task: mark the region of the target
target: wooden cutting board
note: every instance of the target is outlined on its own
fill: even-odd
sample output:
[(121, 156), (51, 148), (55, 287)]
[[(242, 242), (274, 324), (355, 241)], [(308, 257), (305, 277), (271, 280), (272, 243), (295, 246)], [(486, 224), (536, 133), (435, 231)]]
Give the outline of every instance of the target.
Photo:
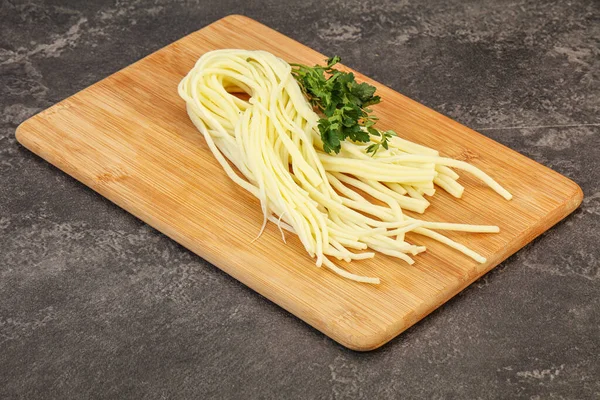
[(204, 52), (221, 48), (264, 49), (290, 62), (321, 63), (326, 57), (259, 23), (243, 16), (231, 15), (160, 50), (25, 121), (17, 130), (17, 138), (24, 146), (269, 299), (345, 346), (362, 351), (376, 349), (425, 316), (578, 207), (583, 196), (579, 187), (567, 178), (358, 73), (356, 78), (375, 84), (384, 102), (376, 107), (382, 129), (394, 129), (407, 139), (438, 149), (443, 155), (468, 161), (490, 174), (515, 196), (509, 202), (463, 172), (459, 181), (467, 188), (462, 200), (457, 200), (439, 190), (423, 218), (427, 220), (499, 225), (500, 234), (449, 233), (452, 237), (487, 257), (487, 263), (479, 264), (460, 253), (429, 239), (408, 235), (408, 240), (427, 245), (428, 251), (418, 256), (413, 266), (379, 254), (372, 260), (340, 264), (350, 271), (383, 279), (379, 286), (352, 282), (339, 277), (324, 268), (317, 268), (296, 237), (288, 236), (287, 244), (283, 244), (279, 230), (271, 223), (263, 235), (253, 243), (263, 221), (258, 201), (229, 180), (208, 149), (203, 138), (188, 119), (183, 101), (177, 95), (177, 84)]

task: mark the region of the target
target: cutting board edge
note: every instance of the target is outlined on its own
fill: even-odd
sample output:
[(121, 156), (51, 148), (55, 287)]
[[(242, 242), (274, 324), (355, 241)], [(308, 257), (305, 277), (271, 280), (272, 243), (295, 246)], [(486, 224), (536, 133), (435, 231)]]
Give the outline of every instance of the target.
[[(424, 302), (421, 307), (415, 308), (414, 313), (422, 316), (412, 321), (406, 321), (402, 319), (403, 324), (389, 334), (384, 332), (369, 338), (365, 341), (358, 344), (355, 343), (345, 344), (336, 339), (340, 343), (349, 348), (356, 351), (369, 351), (377, 349), (397, 337), (403, 332), (419, 322), (441, 306), (449, 301), (473, 283), (485, 275), (531, 242), (543, 233), (567, 217), (579, 207), (583, 200), (584, 194), (580, 186), (576, 183), (568, 178), (561, 175), (566, 181), (567, 179), (573, 188), (573, 192), (563, 203), (556, 207), (554, 211), (548, 214), (546, 218), (541, 220), (536, 224), (525, 230), (513, 241), (514, 245), (510, 246), (493, 258), (489, 259), (487, 265), (478, 273), (454, 286), (448, 287), (448, 290), (444, 291), (431, 302)], [(437, 297), (441, 297), (442, 301), (437, 301)], [(526, 245), (521, 245), (524, 241)]]
[[(201, 28), (193, 31), (178, 39), (177, 40), (159, 48), (135, 61), (113, 72), (101, 79), (83, 88), (52, 105), (49, 107), (42, 110), (28, 118), (17, 126), (15, 133), (15, 137), (19, 143), (23, 144), (19, 138), (22, 137), (21, 131), (34, 120), (42, 117), (48, 114), (56, 113), (60, 112), (61, 108), (70, 100), (76, 97), (81, 93), (89, 90), (101, 84), (113, 76), (133, 67), (137, 64), (142, 62), (169, 47), (171, 47), (184, 40), (213, 25), (221, 23), (230, 19), (240, 19), (245, 20), (259, 24), (268, 28), (267, 26), (249, 17), (239, 14), (230, 14), (216, 20)], [(299, 44), (304, 45), (298, 42)]]
[(308, 316), (300, 310), (285, 306), (277, 296), (269, 294), (260, 286), (254, 284), (252, 275), (237, 274), (234, 269), (224, 268), (209, 256), (200, 251), (182, 238), (173, 233), (159, 222), (153, 221), (150, 216), (138, 211), (134, 206), (125, 201), (120, 201), (103, 187), (99, 187), (94, 184), (93, 180), (89, 180), (73, 171), (68, 171), (68, 166), (50, 155), (43, 152), (40, 147), (35, 144), (35, 132), (27, 129), (30, 121), (39, 117), (35, 115), (18, 126), (16, 130), (16, 139), (21, 145), (86, 186), (102, 195), (113, 203), (171, 239), (175, 241), (209, 262), (215, 267), (226, 273), (266, 298), (307, 323), (343, 346), (355, 351), (364, 352), (376, 349), (387, 343), (431, 313), (522, 248), (522, 242), (528, 243), (566, 217), (578, 208), (583, 199), (583, 193), (579, 185), (564, 176), (561, 176), (571, 184), (573, 191), (565, 200), (543, 219), (522, 232), (504, 252), (489, 260), (487, 265), (479, 272), (441, 292), (402, 318), (388, 329), (378, 331), (370, 335), (355, 335), (331, 327), (321, 326), (309, 320)]

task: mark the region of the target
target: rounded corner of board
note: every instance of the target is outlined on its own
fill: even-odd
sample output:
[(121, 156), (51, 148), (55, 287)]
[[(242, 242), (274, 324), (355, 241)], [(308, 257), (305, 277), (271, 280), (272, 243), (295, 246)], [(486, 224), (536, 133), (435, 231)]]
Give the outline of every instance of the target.
[(583, 201), (584, 195), (583, 191), (579, 185), (573, 181), (574, 191), (569, 200), (569, 204), (571, 209), (574, 210), (578, 208), (581, 204)]
[(237, 14), (233, 13), (235, 14), (230, 14), (214, 22), (217, 23), (223, 22), (232, 23), (258, 23), (255, 20), (242, 14)]
[(367, 352), (375, 350), (387, 343), (391, 339), (384, 329), (368, 334), (347, 333), (347, 334), (331, 336), (333, 339), (341, 345), (351, 350), (358, 352)]
[(21, 145), (26, 146), (27, 138), (28, 127), (30, 124), (31, 118), (30, 118), (18, 125), (15, 131), (15, 137), (16, 139)]

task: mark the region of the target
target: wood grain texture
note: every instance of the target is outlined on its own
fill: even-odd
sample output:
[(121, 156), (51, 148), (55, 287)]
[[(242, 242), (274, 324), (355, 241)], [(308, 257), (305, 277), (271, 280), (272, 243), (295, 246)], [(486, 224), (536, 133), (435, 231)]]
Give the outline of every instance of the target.
[(487, 264), (478, 264), (466, 256), (429, 239), (408, 234), (408, 240), (429, 246), (427, 252), (417, 256), (415, 265), (410, 266), (399, 260), (378, 254), (373, 260), (339, 264), (352, 272), (382, 278), (381, 286), (360, 284), (343, 279), (323, 268), (316, 268), (297, 238), (289, 235), (286, 245), (273, 224), (253, 243), (262, 223), (262, 214), (257, 200), (229, 180), (208, 149), (202, 137), (189, 120), (183, 102), (177, 95), (177, 84), (204, 52), (220, 48), (265, 49), (291, 62), (320, 63), (324, 56), (246, 17), (231, 15), (164, 48), (29, 119), (17, 128), (17, 138), (24, 146), (237, 279), (345, 346), (362, 351), (379, 347), (419, 320), (574, 210), (582, 200), (582, 192), (575, 183), (555, 172), (497, 143), (358, 73), (357, 77), (377, 86), (384, 103), (374, 107), (382, 129), (392, 128), (405, 138), (440, 150), (442, 155), (467, 160), (490, 174), (515, 196), (509, 203), (467, 174), (461, 174), (460, 182), (467, 188), (462, 200), (457, 200), (438, 190), (423, 219), (441, 221), (500, 225), (500, 234), (449, 233), (450, 237), (463, 243), (488, 258)]

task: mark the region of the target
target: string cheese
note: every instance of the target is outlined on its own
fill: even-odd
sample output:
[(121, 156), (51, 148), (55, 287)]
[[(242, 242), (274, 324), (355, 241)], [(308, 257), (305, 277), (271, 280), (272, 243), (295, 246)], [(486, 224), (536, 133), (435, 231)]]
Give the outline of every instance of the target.
[[(405, 241), (405, 233), (412, 232), (429, 237), (460, 251), (479, 262), (486, 262), (483, 256), (435, 231), (454, 230), (470, 232), (499, 232), (498, 226), (472, 225), (422, 221), (406, 216), (403, 210), (423, 213), (430, 203), (424, 198), (435, 193), (434, 184), (456, 197), (461, 197), (464, 187), (457, 182), (459, 175), (450, 168), (462, 169), (477, 177), (506, 199), (512, 195), (486, 174), (468, 163), (438, 156), (437, 151), (398, 137), (391, 138), (389, 149), (379, 151), (373, 156), (364, 152), (369, 143), (343, 142), (339, 155), (325, 154), (317, 127), (319, 118), (305, 98), (287, 63), (266, 51), (233, 50), (214, 50), (203, 55), (179, 85), (179, 94), (184, 99), (191, 120), (203, 135), (211, 151), (230, 179), (259, 199), (264, 217), (260, 234), (269, 220), (278, 225), (285, 242), (284, 230), (296, 234), (310, 256), (316, 258), (317, 267), (323, 266), (344, 277), (355, 281), (377, 284), (380, 278), (356, 275), (337, 266), (331, 259), (350, 261), (371, 258), (378, 252), (401, 259), (410, 264), (414, 262), (412, 257), (426, 249)], [(240, 92), (250, 95), (247, 101), (235, 94)]]

